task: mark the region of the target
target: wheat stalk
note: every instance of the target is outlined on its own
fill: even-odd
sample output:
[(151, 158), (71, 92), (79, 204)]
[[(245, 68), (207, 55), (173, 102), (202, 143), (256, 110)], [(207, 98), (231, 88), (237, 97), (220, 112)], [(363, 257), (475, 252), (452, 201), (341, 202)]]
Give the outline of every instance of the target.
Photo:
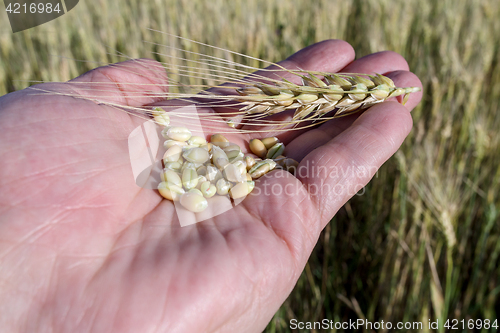
[[(389, 77), (378, 74), (334, 73), (287, 69), (277, 64), (170, 34), (161, 32), (175, 38), (250, 59), (271, 67), (266, 69), (245, 65), (225, 59), (185, 50), (167, 45), (156, 45), (187, 54), (183, 57), (158, 52), (157, 55), (169, 58), (173, 62), (165, 62), (158, 66), (158, 70), (166, 70), (169, 74), (168, 93), (151, 93), (146, 95), (171, 100), (163, 108), (171, 117), (192, 118), (194, 114), (178, 111), (187, 103), (195, 103), (198, 108), (197, 117), (203, 120), (206, 128), (222, 133), (221, 124), (226, 124), (243, 132), (289, 131), (315, 126), (329, 120), (364, 110), (389, 98), (403, 95), (403, 105), (407, 100), (410, 94), (421, 89), (417, 87), (397, 87)], [(107, 102), (102, 94), (108, 85), (114, 88), (116, 84), (107, 82), (92, 82), (100, 88), (99, 96), (58, 93), (56, 94), (91, 100), (114, 107), (134, 115), (148, 119), (154, 116), (154, 109), (131, 107)], [(131, 97), (144, 96), (148, 85), (142, 85), (141, 90), (136, 92), (128, 90)], [(205, 81), (210, 83), (197, 85), (181, 83), (183, 78)], [(295, 110), (291, 116), (285, 119), (272, 116), (290, 110)], [(215, 113), (205, 108), (225, 108), (223, 113)], [(188, 59), (187, 55), (198, 57), (199, 60)], [(294, 77), (300, 80), (300, 84), (293, 83)], [(179, 60), (187, 64), (181, 65), (174, 63)], [(235, 131), (228, 128), (229, 133)], [(245, 125), (246, 130), (240, 128)]]

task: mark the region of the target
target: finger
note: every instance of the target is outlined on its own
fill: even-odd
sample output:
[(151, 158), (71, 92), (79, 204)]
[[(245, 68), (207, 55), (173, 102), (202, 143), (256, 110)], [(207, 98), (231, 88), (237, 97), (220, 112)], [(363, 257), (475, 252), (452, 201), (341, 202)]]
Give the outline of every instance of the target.
[[(360, 114), (355, 114), (353, 115), (332, 120), (316, 128), (302, 134), (287, 144), (286, 147), (285, 155), (294, 159), (300, 161), (311, 151), (323, 145), (350, 127)], [(421, 82), (415, 74), (407, 71), (395, 71), (386, 75), (393, 80), (397, 86), (410, 86), (421, 87)], [(421, 92), (411, 93), (409, 101), (404, 105), (408, 110), (412, 110), (417, 105), (421, 98), (422, 94)]]
[(311, 199), (320, 213), (323, 227), (344, 203), (366, 185), (383, 163), (396, 152), (411, 129), (412, 125), (411, 116), (407, 109), (398, 103), (388, 102), (372, 107), (364, 113), (346, 130), (336, 137), (307, 155), (301, 162), (297, 171), (297, 176), (309, 192)]
[(395, 52), (391, 51), (382, 51), (365, 56), (349, 64), (340, 71), (350, 73), (361, 73), (372, 74), (376, 73), (383, 74), (399, 70), (408, 71), (409, 69), (408, 63), (406, 61), (401, 55)]
[(163, 67), (159, 62), (149, 59), (136, 59), (96, 68), (70, 81), (66, 84), (70, 87), (72, 91), (78, 95), (105, 103), (115, 104), (133, 107), (138, 107), (158, 101), (166, 98), (168, 87), (167, 75)]
[[(355, 52), (351, 45), (342, 40), (326, 40), (321, 42), (311, 45), (297, 52), (288, 58), (278, 63), (282, 67), (293, 70), (301, 69), (311, 71), (328, 72), (332, 73), (337, 72), (346, 66), (354, 60)], [(276, 74), (264, 71), (259, 71), (254, 74), (261, 76), (274, 78), (280, 80), (284, 78), (296, 83), (300, 83), (300, 78), (296, 75), (289, 73), (279, 72)], [(271, 66), (266, 69), (277, 69), (277, 66)]]
[[(295, 137), (289, 143), (285, 143), (286, 148), (283, 154), (286, 156), (300, 162), (305, 156), (315, 149), (322, 146), (347, 129), (359, 116), (359, 114), (355, 114), (331, 120), (317, 128), (306, 131)], [(293, 137), (295, 133), (292, 133), (289, 137)]]

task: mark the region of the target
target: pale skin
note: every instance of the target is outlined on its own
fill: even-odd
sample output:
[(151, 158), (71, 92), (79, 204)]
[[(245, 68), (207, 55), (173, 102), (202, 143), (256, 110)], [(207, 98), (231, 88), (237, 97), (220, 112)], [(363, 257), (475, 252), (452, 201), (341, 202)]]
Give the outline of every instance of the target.
[[(282, 136), (289, 156), (306, 163), (341, 169), (355, 168), (369, 171), (328, 177), (309, 174), (296, 178), (276, 170), (255, 184), (261, 190), (279, 185), (294, 194), (251, 195), (238, 207), (208, 221), (181, 228), (171, 202), (162, 199), (157, 191), (139, 188), (134, 182), (128, 155), (127, 139), (130, 131), (143, 121), (109, 107), (70, 97), (47, 95), (33, 95), (33, 90), (27, 89), (0, 97), (0, 327), (10, 332), (261, 332), (292, 290), (322, 230), (344, 203), (368, 182), (380, 166), (396, 152), (413, 126), (410, 112), (421, 100), (421, 92), (412, 94), (404, 107), (395, 100), (375, 106), (362, 114), (331, 121), (316, 129)], [(399, 86), (421, 86), (418, 78), (408, 71), (408, 65), (401, 56), (392, 52), (382, 52), (355, 60), (353, 48), (343, 41), (331, 40), (316, 44), (297, 53), (281, 63), (284, 67), (333, 72), (343, 71), (387, 74)], [(99, 89), (90, 82), (139, 83), (136, 87), (118, 84), (103, 96), (106, 100), (133, 106), (161, 105), (161, 101), (148, 97), (124, 98), (128, 89), (137, 90), (141, 83), (165, 84), (165, 74), (157, 70), (153, 60), (142, 60), (126, 66), (136, 66), (137, 75), (122, 70), (120, 66), (104, 67), (85, 74), (74, 80), (83, 83), (73, 93), (86, 94), (86, 88)], [(47, 84), (46, 89), (67, 91), (67, 84)], [(241, 135), (232, 138), (241, 142), (263, 135)]]

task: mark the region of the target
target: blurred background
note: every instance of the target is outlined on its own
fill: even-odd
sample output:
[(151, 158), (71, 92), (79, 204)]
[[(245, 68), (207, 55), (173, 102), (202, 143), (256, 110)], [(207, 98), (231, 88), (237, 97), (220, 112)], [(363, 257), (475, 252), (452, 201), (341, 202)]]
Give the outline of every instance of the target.
[(414, 129), (397, 154), (386, 163), (362, 193), (351, 199), (325, 229), (296, 287), (267, 327), (266, 332), (289, 332), (289, 321), (293, 318), (303, 321), (319, 321), (325, 318), (337, 321), (362, 318), (375, 322), (422, 321), (451, 318), (464, 319), (500, 319), (500, 134), (500, 2), (496, 0), (473, 1), (461, 0), (352, 1), (246, 0), (152, 0), (82, 1), (68, 14), (41, 26), (13, 34), (4, 9), (0, 4), (0, 95), (30, 86), (31, 81), (66, 81), (98, 66), (137, 57), (146, 57), (167, 61), (160, 53), (165, 52), (156, 43), (227, 57), (232, 56), (148, 30), (155, 29), (271, 61), (279, 61), (306, 46), (325, 39), (345, 39), (355, 48), (357, 57), (384, 50), (392, 50), (402, 54), (423, 83), (424, 95), (422, 102), (413, 112)]

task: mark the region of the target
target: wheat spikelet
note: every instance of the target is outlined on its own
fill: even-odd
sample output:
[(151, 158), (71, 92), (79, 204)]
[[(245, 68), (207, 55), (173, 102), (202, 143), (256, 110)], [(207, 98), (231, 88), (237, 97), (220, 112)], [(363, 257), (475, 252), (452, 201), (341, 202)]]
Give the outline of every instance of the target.
[[(271, 67), (264, 69), (246, 65), (229, 60), (165, 45), (155, 45), (184, 53), (185, 57), (159, 52), (155, 54), (173, 60), (159, 64), (157, 70), (166, 70), (169, 75), (169, 83), (163, 86), (170, 91), (166, 93), (144, 93), (149, 89), (144, 83), (137, 92), (127, 90), (131, 97), (152, 96), (169, 101), (163, 108), (171, 116), (183, 118), (192, 118), (194, 114), (178, 111), (188, 103), (194, 103), (199, 108), (196, 117), (202, 119), (205, 129), (223, 133), (234, 132), (234, 128), (242, 132), (290, 131), (315, 126), (328, 120), (357, 112), (393, 97), (404, 95), (403, 104), (408, 98), (409, 94), (421, 90), (416, 87), (396, 87), (391, 78), (378, 74), (328, 73), (312, 71), (287, 69), (277, 64), (166, 33), (159, 32), (178, 39), (249, 59)], [(86, 95), (80, 96), (64, 93), (58, 94), (91, 100), (117, 108), (130, 114), (149, 119), (155, 115), (152, 108), (131, 107), (107, 102), (103, 94), (108, 84), (112, 89), (115, 83), (103, 82), (94, 82), (100, 89), (99, 96)], [(289, 110), (295, 110), (290, 117), (277, 119), (272, 115), (281, 114)], [(184, 84), (182, 78), (207, 82), (203, 84)], [(188, 55), (200, 58), (197, 60), (188, 59)], [(301, 83), (293, 83), (296, 79)], [(176, 60), (184, 64), (179, 65)], [(245, 129), (240, 128), (245, 124)]]

